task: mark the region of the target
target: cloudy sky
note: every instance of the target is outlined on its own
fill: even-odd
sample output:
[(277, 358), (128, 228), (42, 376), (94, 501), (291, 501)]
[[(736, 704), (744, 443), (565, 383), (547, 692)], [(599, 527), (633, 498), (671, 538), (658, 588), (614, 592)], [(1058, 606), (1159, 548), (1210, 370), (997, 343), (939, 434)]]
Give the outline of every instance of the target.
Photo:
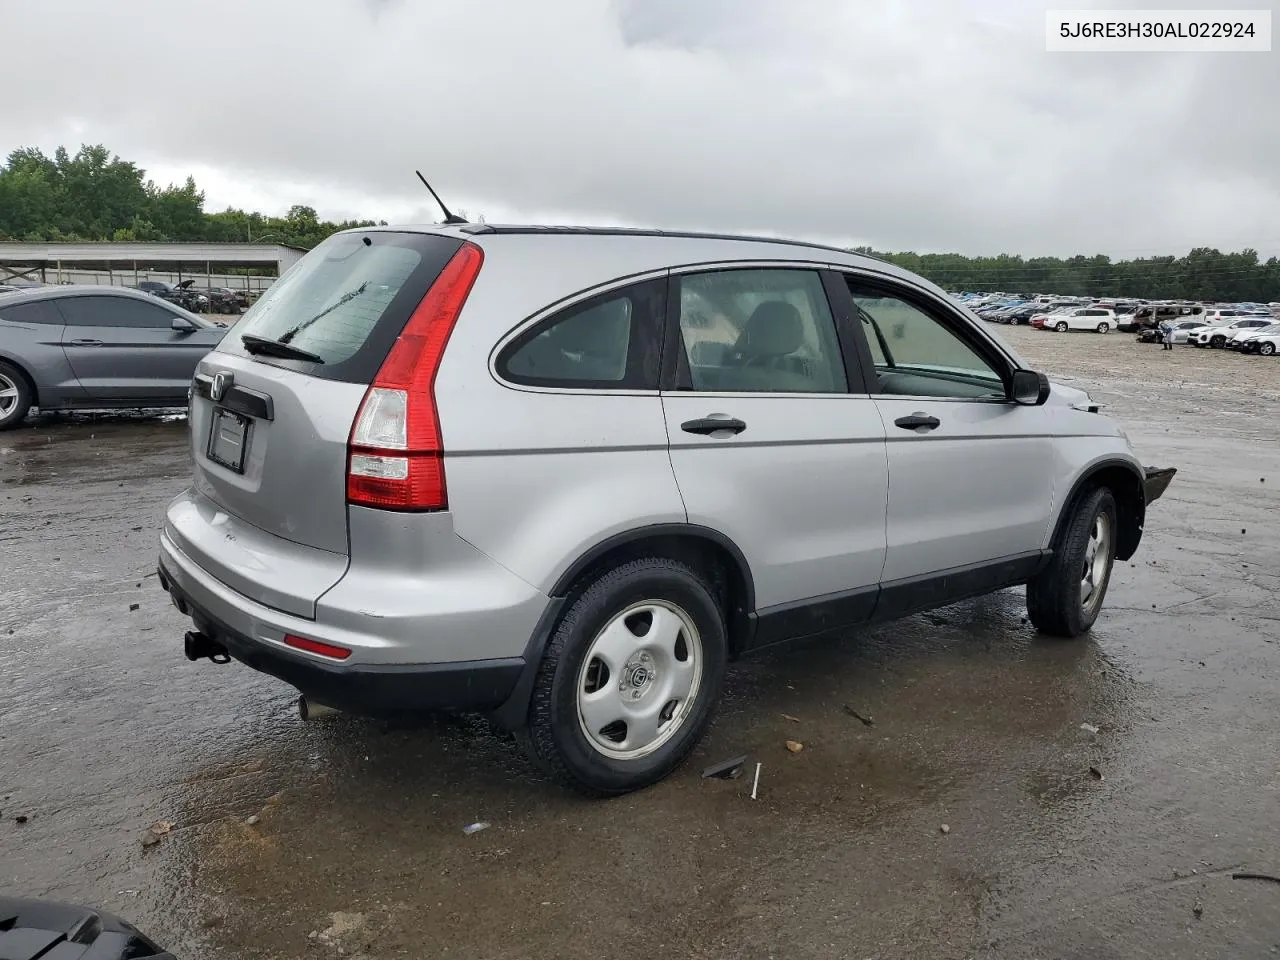
[(195, 174), (211, 210), (233, 205), (276, 213), (303, 202), (330, 218), (356, 216), (401, 221), (438, 219), (412, 173), (419, 166), (449, 203), (496, 221), (608, 223), (756, 232), (870, 244), (880, 249), (985, 253), (1146, 255), (1205, 245), (1280, 253), (1280, 53), (1154, 54), (1050, 54), (1045, 51), (1045, 7), (1104, 7), (1102, 3), (1017, 0), (193, 0), (3, 0), (6, 104), (0, 123), (0, 148), (101, 142), (164, 183)]

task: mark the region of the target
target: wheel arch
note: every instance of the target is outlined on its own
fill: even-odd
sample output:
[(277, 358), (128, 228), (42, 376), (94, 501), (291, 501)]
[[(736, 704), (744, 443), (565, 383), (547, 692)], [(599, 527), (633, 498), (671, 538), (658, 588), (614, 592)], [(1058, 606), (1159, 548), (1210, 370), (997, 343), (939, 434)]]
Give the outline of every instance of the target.
[(1116, 560), (1128, 560), (1133, 556), (1139, 546), (1145, 521), (1145, 479), (1141, 470), (1129, 460), (1118, 458), (1100, 460), (1086, 468), (1074, 482), (1057, 516), (1050, 543), (1055, 546), (1059, 543), (1062, 532), (1076, 506), (1088, 491), (1100, 486), (1110, 489), (1116, 502), (1118, 523)]
[(685, 562), (709, 574), (725, 614), (731, 654), (740, 652), (750, 634), (755, 606), (754, 583), (749, 564), (739, 547), (722, 532), (702, 525), (685, 523), (659, 523), (636, 528), (611, 536), (595, 544), (579, 556), (559, 577), (549, 593), (554, 598), (568, 599), (595, 574), (640, 556), (660, 556)]
[(524, 653), (525, 667), (508, 701), (489, 716), (500, 729), (519, 730), (526, 720), (535, 679), (544, 649), (564, 610), (595, 575), (636, 557), (661, 556), (685, 562), (710, 573), (713, 587), (725, 613), (730, 657), (747, 648), (755, 625), (755, 594), (752, 573), (743, 553), (729, 537), (712, 528), (686, 523), (659, 523), (639, 527), (610, 536), (588, 548), (564, 570), (548, 593), (550, 599), (527, 643)]
[(16, 369), (19, 374), (23, 376), (32, 395), (32, 406), (39, 407), (39, 390), (35, 379), (21, 360), (5, 351), (0, 351), (0, 360)]

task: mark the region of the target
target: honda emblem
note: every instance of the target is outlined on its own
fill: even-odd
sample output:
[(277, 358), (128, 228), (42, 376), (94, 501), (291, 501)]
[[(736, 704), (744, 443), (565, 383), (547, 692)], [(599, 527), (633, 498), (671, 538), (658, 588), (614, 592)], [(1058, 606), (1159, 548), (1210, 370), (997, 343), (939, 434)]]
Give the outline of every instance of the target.
[(213, 378), (210, 390), (210, 396), (213, 401), (217, 402), (222, 400), (232, 381), (232, 375), (225, 372), (219, 372)]

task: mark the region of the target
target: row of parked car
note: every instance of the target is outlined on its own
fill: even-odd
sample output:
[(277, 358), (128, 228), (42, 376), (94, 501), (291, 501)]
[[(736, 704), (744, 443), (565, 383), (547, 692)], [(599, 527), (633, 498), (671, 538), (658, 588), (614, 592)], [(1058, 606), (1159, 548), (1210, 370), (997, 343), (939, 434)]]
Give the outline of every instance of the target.
[[(129, 289), (135, 289), (174, 304), (194, 313), (205, 313), (233, 315), (243, 312), (251, 303), (249, 292), (226, 287), (196, 288), (194, 279), (188, 279), (176, 284), (150, 280), (141, 281)], [(48, 285), (31, 281), (15, 281), (0, 285), (0, 295), (41, 288)]]
[(175, 285), (160, 281), (142, 281), (137, 284), (136, 289), (176, 304), (187, 310), (197, 313), (238, 314), (248, 307), (249, 299), (246, 292), (226, 287), (195, 288), (195, 280), (189, 279)]
[(1044, 297), (1026, 298), (987, 294), (953, 295), (985, 320), (998, 323), (1027, 324), (1039, 329), (1058, 332), (1085, 330), (1106, 334), (1114, 330), (1137, 333), (1140, 342), (1161, 343), (1169, 333), (1172, 343), (1214, 348), (1227, 348), (1246, 353), (1273, 355), (1280, 346), (1280, 303), (1267, 304), (1247, 303), (1228, 305), (1209, 305), (1187, 302), (1156, 302)]

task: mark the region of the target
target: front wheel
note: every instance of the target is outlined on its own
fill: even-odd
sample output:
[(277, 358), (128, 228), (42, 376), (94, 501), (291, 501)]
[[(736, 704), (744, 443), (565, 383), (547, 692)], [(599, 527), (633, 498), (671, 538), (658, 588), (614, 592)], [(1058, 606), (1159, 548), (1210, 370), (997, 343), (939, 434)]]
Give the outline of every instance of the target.
[(1055, 330), (1060, 333), (1065, 333), (1068, 329), (1068, 324), (1065, 322), (1058, 322), (1055, 327)]
[(1271, 342), (1263, 342), (1257, 347), (1259, 354), (1266, 356), (1270, 356), (1275, 354), (1277, 349), (1275, 344)]
[(1087, 632), (1097, 619), (1107, 590), (1114, 563), (1117, 538), (1117, 512), (1114, 498), (1109, 488), (1099, 487), (1084, 495), (1077, 504), (1055, 543), (1053, 556), (1048, 566), (1027, 584), (1027, 604), (1029, 619), (1040, 632), (1062, 637), (1077, 637)]
[(710, 721), (723, 682), (728, 650), (723, 614), (704, 578), (683, 563), (651, 556), (616, 567), (590, 583), (564, 615), (550, 639), (536, 678), (526, 729), (520, 736), (533, 760), (561, 783), (590, 796), (613, 796), (644, 787), (663, 779), (687, 757)]
[(1110, 331), (1109, 323), (1103, 322), (1099, 323), (1096, 329), (1098, 334), (1106, 334)]
[(1222, 348), (1225, 343), (1225, 336), (1214, 336), (1210, 341), (1210, 346), (1213, 348)]

